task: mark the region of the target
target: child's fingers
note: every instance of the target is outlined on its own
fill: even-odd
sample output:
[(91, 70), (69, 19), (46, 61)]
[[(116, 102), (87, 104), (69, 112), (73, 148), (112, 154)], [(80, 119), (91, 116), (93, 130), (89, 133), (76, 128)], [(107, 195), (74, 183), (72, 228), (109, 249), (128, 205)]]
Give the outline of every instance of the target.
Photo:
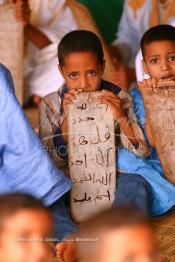
[(68, 98), (64, 100), (66, 101), (63, 102), (63, 106), (65, 106), (71, 103), (74, 103), (74, 100), (76, 99)]
[(106, 96), (102, 96), (101, 98), (100, 96), (98, 100), (101, 102), (106, 101), (108, 101), (106, 100), (111, 101), (111, 103), (117, 104), (121, 104), (121, 101), (119, 97), (112, 97)]
[(148, 79), (147, 82), (147, 87), (150, 91), (151, 90), (153, 89), (152, 80), (153, 79)]
[(63, 103), (63, 109), (66, 116), (67, 114), (69, 105), (73, 104), (74, 100), (72, 100), (68, 98), (69, 99), (66, 99)]
[(138, 87), (141, 92), (145, 92), (147, 89), (147, 81), (146, 83), (143, 79), (143, 81), (138, 81)]
[(63, 104), (64, 113), (67, 114), (67, 109), (69, 105), (74, 103), (76, 98), (76, 95), (81, 91), (77, 90), (72, 90), (68, 93), (67, 93), (64, 95)]
[(122, 112), (122, 106), (121, 101), (117, 100), (115, 100), (112, 98), (106, 97), (101, 99), (101, 103), (104, 103), (108, 105), (110, 104), (110, 105), (115, 107), (116, 108), (120, 109)]
[(63, 104), (66, 103), (67, 103), (67, 100), (69, 103), (73, 103), (75, 101), (76, 97), (82, 90), (80, 89), (76, 90), (78, 89), (74, 89), (72, 90), (68, 93), (67, 93), (64, 95)]
[(143, 79), (142, 84), (143, 90), (149, 89), (148, 88), (148, 81), (145, 79)]
[(101, 98), (110, 98), (116, 101), (120, 101), (119, 102), (121, 101), (120, 97), (115, 94), (114, 93), (109, 91), (103, 90), (102, 93), (103, 94), (98, 97)]
[(142, 91), (152, 91), (156, 88), (157, 84), (157, 80), (154, 78), (151, 79), (150, 77), (149, 79), (145, 79), (141, 82), (138, 82), (139, 87), (141, 90)]
[(157, 81), (154, 77), (152, 80), (153, 89), (154, 88), (158, 87), (157, 86)]
[(112, 105), (111, 101), (110, 101), (107, 99), (102, 99), (104, 100), (100, 101), (101, 103), (109, 106), (112, 107)]
[(117, 95), (110, 91), (106, 90), (102, 90), (102, 95), (105, 96), (103, 95), (108, 96), (110, 96), (116, 98), (114, 97), (119, 97)]
[(69, 91), (69, 94), (73, 94), (75, 96), (82, 92), (82, 89), (73, 89)]
[(106, 98), (118, 101), (122, 101), (121, 100), (119, 97), (115, 96), (102, 95), (97, 98), (100, 99)]
[(142, 84), (143, 82), (143, 84), (142, 88), (143, 86), (142, 91), (148, 91), (152, 89), (152, 81), (149, 79), (143, 79)]
[(104, 103), (111, 106), (115, 107), (115, 109), (122, 111), (122, 107), (121, 102), (117, 101), (115, 101), (109, 98), (105, 98), (104, 100), (103, 98), (103, 103)]
[(75, 100), (76, 98), (75, 94), (71, 93), (68, 93), (64, 95), (64, 100), (71, 99), (71, 100)]
[(113, 115), (114, 120), (117, 120), (125, 116), (120, 104), (121, 103), (115, 103), (109, 99), (104, 99), (103, 103), (104, 102), (111, 110)]

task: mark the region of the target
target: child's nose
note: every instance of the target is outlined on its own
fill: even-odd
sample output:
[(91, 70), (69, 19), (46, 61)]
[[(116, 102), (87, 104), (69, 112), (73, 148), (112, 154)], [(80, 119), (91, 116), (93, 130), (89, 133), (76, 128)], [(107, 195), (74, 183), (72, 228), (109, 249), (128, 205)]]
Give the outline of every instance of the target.
[(167, 60), (163, 60), (161, 65), (161, 69), (164, 71), (169, 70), (170, 66), (169, 68), (169, 64)]
[(80, 87), (78, 88), (85, 89), (86, 89), (88, 84), (88, 82), (86, 76), (82, 76), (80, 80)]

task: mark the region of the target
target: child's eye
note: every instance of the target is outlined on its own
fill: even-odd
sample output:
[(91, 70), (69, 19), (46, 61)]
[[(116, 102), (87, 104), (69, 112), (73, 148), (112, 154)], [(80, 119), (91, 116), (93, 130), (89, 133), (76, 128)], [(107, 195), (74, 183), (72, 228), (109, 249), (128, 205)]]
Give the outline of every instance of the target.
[(76, 79), (78, 76), (78, 74), (76, 73), (73, 73), (69, 74), (69, 77), (72, 79)]
[(154, 58), (150, 60), (151, 64), (156, 64), (158, 61), (158, 59), (156, 58)]
[(96, 72), (92, 70), (88, 72), (88, 76), (95, 76), (96, 74)]
[(169, 58), (170, 61), (175, 61), (175, 55), (171, 55)]

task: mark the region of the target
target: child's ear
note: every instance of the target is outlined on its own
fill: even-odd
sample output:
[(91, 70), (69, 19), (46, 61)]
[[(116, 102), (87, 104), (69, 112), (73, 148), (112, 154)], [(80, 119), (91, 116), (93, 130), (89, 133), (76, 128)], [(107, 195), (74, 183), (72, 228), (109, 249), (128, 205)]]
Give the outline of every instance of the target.
[(147, 68), (147, 66), (144, 59), (142, 59), (142, 63), (144, 71), (146, 74), (149, 74)]
[(58, 69), (63, 77), (64, 77), (63, 75), (62, 66), (61, 68), (60, 64), (58, 64)]

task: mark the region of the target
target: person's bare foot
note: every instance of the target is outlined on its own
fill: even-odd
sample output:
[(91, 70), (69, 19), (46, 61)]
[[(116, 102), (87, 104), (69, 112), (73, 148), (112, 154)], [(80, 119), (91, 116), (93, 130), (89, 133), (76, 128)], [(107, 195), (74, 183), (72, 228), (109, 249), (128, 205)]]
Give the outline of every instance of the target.
[(76, 243), (74, 242), (61, 242), (56, 245), (56, 250), (57, 258), (59, 262), (75, 262), (76, 260)]

